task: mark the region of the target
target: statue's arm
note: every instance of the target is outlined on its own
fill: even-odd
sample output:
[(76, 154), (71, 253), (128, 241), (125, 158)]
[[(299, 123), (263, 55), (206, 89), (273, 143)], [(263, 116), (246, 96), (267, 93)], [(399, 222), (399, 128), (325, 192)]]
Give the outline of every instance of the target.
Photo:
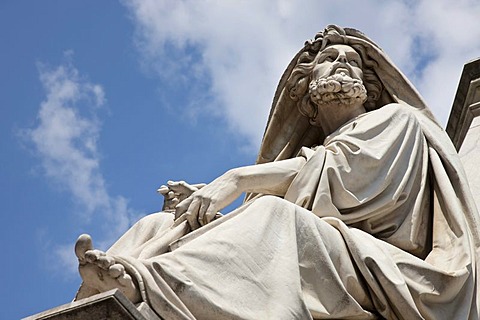
[(262, 164), (236, 168), (231, 170), (236, 177), (237, 181), (237, 188), (243, 192), (259, 193), (271, 195), (285, 195), (288, 188), (300, 169), (302, 168), (306, 161), (304, 157), (294, 157), (296, 158)]
[(290, 159), (258, 165), (247, 166), (231, 169), (204, 187), (195, 192), (189, 197), (176, 206), (176, 218), (185, 215), (192, 229), (195, 229), (202, 225), (209, 223), (214, 217), (216, 213), (230, 204), (244, 192), (260, 193), (274, 195), (284, 195), (293, 180), (306, 161), (302, 156)]

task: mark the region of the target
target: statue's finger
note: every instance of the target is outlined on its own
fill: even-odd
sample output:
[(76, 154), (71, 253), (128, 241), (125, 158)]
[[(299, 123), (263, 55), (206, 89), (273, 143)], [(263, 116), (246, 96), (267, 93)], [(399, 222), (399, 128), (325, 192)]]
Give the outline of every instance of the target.
[(190, 226), (191, 229), (194, 230), (195, 230), (201, 227), (196, 218), (197, 217), (192, 214), (187, 213), (186, 216), (187, 221)]
[(199, 223), (197, 217), (199, 216), (195, 213), (193, 213), (189, 211), (187, 211), (186, 214), (186, 218), (189, 225), (192, 230), (195, 230), (201, 227), (201, 226)]
[(163, 195), (167, 194), (170, 190), (167, 186), (163, 185), (161, 186), (157, 189), (157, 192)]
[(177, 197), (179, 200), (181, 202), (187, 198), (191, 196), (191, 194), (180, 193)]
[(200, 226), (197, 220), (198, 220), (198, 215), (201, 204), (201, 200), (198, 198), (194, 198), (190, 205), (189, 206), (186, 212), (187, 216), (187, 219), (192, 229), (193, 230), (194, 230), (200, 227)]
[(213, 219), (214, 220), (217, 215), (217, 211), (215, 207), (211, 205), (205, 213), (204, 219), (206, 224), (210, 223)]
[(167, 184), (170, 189), (177, 187), (183, 183), (186, 183), (183, 181), (175, 181), (169, 180), (167, 183)]
[(205, 213), (209, 207), (210, 203), (210, 201), (206, 199), (205, 198), (202, 202), (198, 212), (198, 221), (202, 226), (206, 224), (205, 219), (204, 221)]
[(190, 195), (191, 194), (198, 189), (189, 184), (184, 181), (178, 181), (180, 182), (176, 182), (169, 185), (170, 189), (178, 193)]
[(185, 199), (175, 206), (175, 219), (176, 219), (186, 212), (190, 204), (193, 200), (193, 198), (189, 198), (191, 197)]
[(190, 204), (187, 210), (187, 213), (192, 214), (198, 217), (198, 212), (202, 202), (200, 198), (196, 197), (195, 199), (194, 197)]
[(174, 220), (174, 222), (171, 228), (174, 228), (181, 224), (185, 222), (187, 222), (188, 225), (187, 216), (187, 214), (185, 213), (183, 214)]
[(176, 205), (179, 203), (179, 199), (175, 197), (176, 198), (168, 199), (167, 201), (167, 198), (164, 202), (162, 210), (164, 211), (169, 210), (175, 210)]

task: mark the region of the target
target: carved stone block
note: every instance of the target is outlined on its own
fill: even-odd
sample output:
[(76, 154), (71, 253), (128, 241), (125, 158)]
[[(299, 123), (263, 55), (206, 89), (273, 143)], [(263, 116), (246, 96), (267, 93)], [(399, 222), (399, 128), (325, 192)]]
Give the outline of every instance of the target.
[(454, 102), (447, 126), (446, 130), (458, 151), (461, 160), (463, 164), (472, 193), (477, 206), (480, 210), (480, 170), (478, 165), (480, 162), (480, 58), (465, 64), (459, 84)]
[(121, 320), (161, 320), (150, 308), (147, 304), (143, 303), (136, 306), (125, 297), (117, 288), (110, 291), (92, 296), (88, 298), (62, 305), (23, 319), (24, 320), (83, 320), (87, 319), (106, 320), (116, 319)]

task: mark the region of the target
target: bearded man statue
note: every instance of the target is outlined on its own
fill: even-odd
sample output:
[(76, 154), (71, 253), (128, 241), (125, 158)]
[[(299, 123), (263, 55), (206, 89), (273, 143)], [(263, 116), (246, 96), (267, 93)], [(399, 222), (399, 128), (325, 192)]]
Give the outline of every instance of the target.
[[(78, 299), (117, 287), (134, 303), (145, 302), (163, 319), (479, 319), (478, 269), (479, 241), (477, 212), (454, 147), (415, 89), (375, 43), (357, 30), (330, 25), (304, 46), (286, 69), (277, 89), (256, 165), (232, 169), (205, 186), (193, 186), (183, 182), (171, 182), (161, 189), (166, 198), (165, 211), (147, 216), (138, 222), (105, 253), (94, 249), (89, 235), (81, 235), (76, 245), (80, 273), (84, 282), (77, 295)], [(243, 192), (247, 192), (246, 203), (223, 217), (218, 212)]]

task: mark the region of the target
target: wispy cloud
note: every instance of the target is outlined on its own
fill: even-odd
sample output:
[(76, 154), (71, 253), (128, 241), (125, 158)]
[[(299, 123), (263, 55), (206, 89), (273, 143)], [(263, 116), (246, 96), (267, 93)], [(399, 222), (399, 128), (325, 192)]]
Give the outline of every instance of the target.
[(420, 91), (444, 123), (446, 123), (454, 98), (463, 66), (467, 62), (480, 56), (480, 42), (475, 39), (480, 39), (480, 26), (478, 18), (480, 14), (480, 2), (473, 0), (463, 0), (457, 1), (443, 0), (435, 1), (435, 5), (431, 1), (421, 0), (415, 8), (413, 19), (415, 27), (414, 31), (417, 35), (422, 46), (421, 55), (433, 57), (421, 72), (418, 85)]
[[(105, 92), (101, 85), (90, 82), (87, 78), (81, 75), (71, 62), (72, 53), (66, 53), (64, 64), (54, 67), (50, 67), (43, 64), (38, 65), (40, 80), (45, 90), (46, 98), (40, 105), (37, 117), (37, 125), (33, 128), (24, 130), (23, 136), (31, 145), (34, 152), (40, 160), (43, 173), (49, 180), (70, 194), (72, 199), (80, 209), (82, 217), (77, 217), (87, 223), (96, 215), (100, 215), (104, 225), (108, 225), (103, 239), (98, 239), (100, 244), (109, 243), (128, 228), (132, 211), (128, 206), (127, 200), (121, 196), (113, 196), (109, 194), (100, 166), (100, 154), (98, 148), (98, 141), (100, 137), (101, 123), (98, 117), (98, 112), (105, 104)], [(48, 249), (59, 257), (65, 266), (71, 270), (76, 265), (72, 244), (58, 245)]]
[(442, 122), (446, 122), (463, 64), (468, 60), (480, 55), (480, 42), (471, 40), (479, 38), (480, 28), (476, 27), (480, 13), (479, 1), (465, 0), (460, 1), (440, 0), (433, 5), (430, 1), (371, 1), (353, 2), (337, 1), (326, 4), (312, 0), (296, 2), (283, 0), (223, 2), (213, 1), (192, 1), (124, 0), (136, 28), (136, 41), (142, 55), (142, 62), (162, 78), (183, 79), (209, 79), (208, 93), (211, 98), (208, 106), (195, 104), (189, 108), (203, 108), (203, 113), (214, 111), (228, 121), (232, 130), (243, 135), (253, 147), (259, 144), (276, 85), (287, 64), (306, 39), (310, 38), (323, 27), (333, 23), (360, 29), (377, 42), (416, 84)]

